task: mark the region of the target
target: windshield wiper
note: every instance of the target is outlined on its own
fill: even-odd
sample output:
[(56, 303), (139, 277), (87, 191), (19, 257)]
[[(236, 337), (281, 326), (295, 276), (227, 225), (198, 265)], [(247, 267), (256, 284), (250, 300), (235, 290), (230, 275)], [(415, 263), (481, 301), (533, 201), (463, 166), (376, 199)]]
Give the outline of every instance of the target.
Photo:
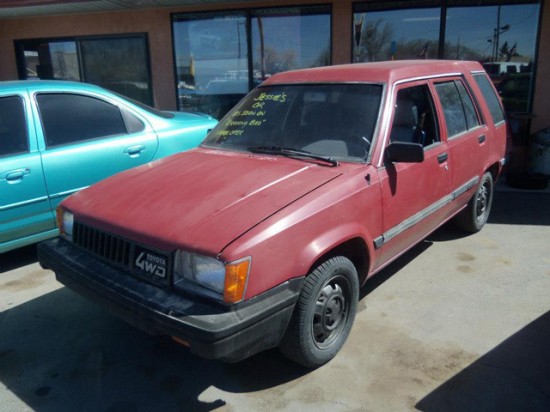
[(266, 146), (258, 146), (256, 147), (249, 147), (248, 151), (255, 153), (278, 155), (296, 158), (302, 157), (322, 161), (328, 163), (335, 167), (338, 166), (338, 162), (332, 157), (327, 156), (317, 155), (307, 151), (293, 148), (286, 147)]

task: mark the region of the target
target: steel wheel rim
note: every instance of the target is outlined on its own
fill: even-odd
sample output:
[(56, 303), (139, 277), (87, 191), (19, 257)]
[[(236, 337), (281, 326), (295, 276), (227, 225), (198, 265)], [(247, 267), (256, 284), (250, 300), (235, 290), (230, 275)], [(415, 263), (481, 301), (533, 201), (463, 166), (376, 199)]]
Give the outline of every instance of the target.
[(342, 335), (346, 327), (350, 310), (350, 306), (349, 287), (347, 281), (342, 276), (336, 276), (326, 282), (318, 294), (313, 314), (312, 329), (313, 340), (318, 348), (323, 349), (327, 348)]
[(476, 217), (477, 221), (482, 221), (486, 214), (488, 207), (490, 199), (489, 187), (489, 183), (485, 182), (480, 188), (476, 201)]

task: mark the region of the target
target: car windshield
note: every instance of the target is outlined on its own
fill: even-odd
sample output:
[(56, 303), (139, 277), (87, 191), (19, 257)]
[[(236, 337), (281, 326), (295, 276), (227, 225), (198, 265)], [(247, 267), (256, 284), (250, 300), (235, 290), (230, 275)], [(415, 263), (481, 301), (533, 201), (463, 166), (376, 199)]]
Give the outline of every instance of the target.
[(302, 84), (300, 85), (282, 85), (259, 87), (253, 91), (224, 117), (203, 143), (206, 146), (273, 154), (304, 156), (304, 153), (350, 161), (364, 161), (368, 156), (379, 111), (383, 86), (379, 84)]

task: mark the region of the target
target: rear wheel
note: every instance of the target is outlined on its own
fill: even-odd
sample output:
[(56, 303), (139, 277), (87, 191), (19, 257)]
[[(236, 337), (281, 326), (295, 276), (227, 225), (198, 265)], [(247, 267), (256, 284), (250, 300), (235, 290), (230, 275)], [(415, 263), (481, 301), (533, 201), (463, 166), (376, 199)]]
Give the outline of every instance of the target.
[(330, 259), (316, 268), (307, 278), (295, 308), (293, 316), (281, 342), (280, 349), (284, 355), (302, 365), (311, 368), (320, 366), (331, 360), (339, 351), (349, 335), (355, 316), (359, 292), (359, 284), (357, 272), (352, 262), (347, 258), (341, 256)]
[(493, 179), (491, 173), (488, 172), (483, 175), (479, 185), (474, 195), (469, 202), (467, 207), (457, 216), (456, 221), (457, 223), (462, 229), (471, 233), (475, 233), (481, 230), (488, 220), (492, 204), (493, 196)]

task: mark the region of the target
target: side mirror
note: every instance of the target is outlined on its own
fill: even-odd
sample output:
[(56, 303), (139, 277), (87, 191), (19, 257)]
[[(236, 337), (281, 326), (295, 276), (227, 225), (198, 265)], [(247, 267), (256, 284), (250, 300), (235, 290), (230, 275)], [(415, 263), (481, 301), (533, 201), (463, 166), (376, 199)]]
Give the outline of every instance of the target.
[(386, 156), (386, 160), (393, 163), (420, 163), (424, 161), (424, 150), (422, 145), (418, 143), (402, 142), (393, 142), (387, 147), (385, 152)]

